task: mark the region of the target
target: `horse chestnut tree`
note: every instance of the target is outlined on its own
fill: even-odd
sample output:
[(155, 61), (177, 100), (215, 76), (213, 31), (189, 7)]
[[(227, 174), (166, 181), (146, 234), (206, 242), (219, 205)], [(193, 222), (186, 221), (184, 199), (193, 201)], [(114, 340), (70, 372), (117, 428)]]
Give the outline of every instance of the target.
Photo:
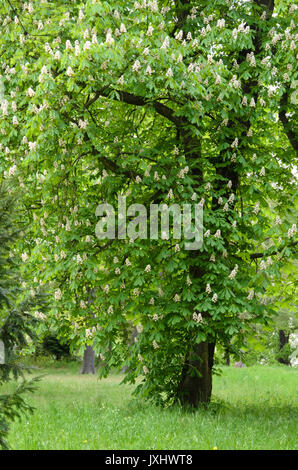
[[(240, 346), (252, 323), (269, 321), (274, 311), (266, 293), (273, 282), (278, 282), (280, 270), (292, 255), (295, 244), (296, 225), (288, 222), (295, 203), (295, 159), (297, 155), (297, 134), (295, 130), (295, 113), (297, 78), (297, 55), (295, 25), (297, 7), (288, 0), (214, 0), (66, 1), (62, 0), (18, 2), (5, 0), (1, 7), (0, 59), (2, 79), (0, 168), (6, 179), (17, 178), (23, 191), (23, 203), (31, 234), (23, 242), (24, 261), (39, 283), (50, 285), (53, 293), (51, 320), (64, 336), (72, 340), (73, 347), (89, 343), (104, 359), (103, 375), (112, 367), (126, 364), (125, 380), (133, 383), (142, 375), (137, 391), (159, 403), (179, 402), (195, 407), (210, 400), (212, 388), (212, 371), (216, 344), (229, 344), (231, 337)], [(107, 202), (117, 213), (119, 196), (125, 197), (127, 206), (140, 203), (148, 211), (153, 204), (200, 205), (203, 209), (203, 242), (197, 250), (185, 250), (186, 238), (174, 239), (173, 228), (164, 236), (116, 237), (106, 240), (96, 238), (96, 207)], [(135, 326), (139, 332), (128, 347), (127, 332)]]

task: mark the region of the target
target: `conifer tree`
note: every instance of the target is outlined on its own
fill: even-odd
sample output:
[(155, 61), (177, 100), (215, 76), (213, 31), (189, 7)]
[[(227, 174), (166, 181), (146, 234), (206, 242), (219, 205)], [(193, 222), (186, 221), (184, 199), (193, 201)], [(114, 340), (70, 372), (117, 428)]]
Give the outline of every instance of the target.
[[(0, 340), (3, 352), (0, 365), (0, 448), (8, 449), (7, 437), (10, 422), (21, 417), (24, 412), (32, 412), (33, 408), (24, 399), (24, 393), (34, 390), (38, 378), (27, 380), (24, 375), (24, 367), (17, 361), (17, 350), (27, 345), (28, 339), (34, 340), (34, 325), (39, 320), (31, 313), (33, 308), (45, 305), (45, 296), (40, 292), (32, 292), (27, 293), (22, 286), (22, 282), (20, 274), (20, 265), (15, 254), (17, 241), (22, 233), (18, 223), (18, 217), (16, 212), (17, 202), (15, 194), (9, 187), (0, 184)], [(4, 383), (20, 379), (14, 391), (10, 393), (3, 393), (1, 389)]]

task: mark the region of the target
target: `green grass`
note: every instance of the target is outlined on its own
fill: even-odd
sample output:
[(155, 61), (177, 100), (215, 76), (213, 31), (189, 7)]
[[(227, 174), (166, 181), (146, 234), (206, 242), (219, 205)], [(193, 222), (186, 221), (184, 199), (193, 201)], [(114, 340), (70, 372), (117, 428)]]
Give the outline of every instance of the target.
[(128, 385), (119, 385), (121, 375), (113, 375), (100, 381), (94, 376), (79, 375), (77, 364), (64, 365), (43, 371), (49, 374), (43, 378), (36, 393), (28, 398), (36, 409), (35, 414), (12, 424), (9, 441), (12, 448), (25, 450), (62, 449), (68, 450), (75, 449), (115, 449), (119, 450), (128, 449), (188, 450), (217, 448), (223, 450), (267, 450), (297, 450), (297, 425), (298, 421), (297, 404), (297, 370), (283, 366), (256, 366), (240, 369), (224, 367), (222, 375), (214, 377), (213, 400), (208, 409), (200, 409), (193, 413), (188, 413), (177, 407), (163, 410), (131, 396), (132, 387)]

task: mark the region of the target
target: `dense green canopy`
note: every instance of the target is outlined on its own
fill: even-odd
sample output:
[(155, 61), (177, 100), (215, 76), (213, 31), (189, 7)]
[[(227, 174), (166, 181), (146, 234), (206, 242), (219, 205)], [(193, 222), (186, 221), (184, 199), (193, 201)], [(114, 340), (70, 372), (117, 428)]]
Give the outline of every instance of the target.
[[(296, 115), (297, 55), (295, 27), (297, 7), (289, 1), (260, 0), (250, 1), (216, 0), (212, 2), (184, 0), (162, 1), (33, 1), (22, 3), (11, 0), (2, 2), (0, 16), (1, 29), (0, 50), (3, 90), (1, 122), (0, 168), (5, 178), (19, 180), (29, 233), (20, 247), (23, 261), (37, 281), (51, 286), (54, 306), (50, 318), (64, 336), (72, 339), (74, 348), (89, 343), (106, 358), (106, 368), (128, 362), (127, 379), (133, 381), (140, 373), (145, 375), (141, 389), (156, 400), (180, 400), (189, 383), (211, 373), (215, 342), (226, 344), (234, 337), (241, 343), (252, 323), (267, 322), (273, 313), (267, 291), (274, 278), (277, 283), (281, 267), (293, 255), (296, 226), (292, 219), (295, 206), (295, 167), (297, 154)], [(100, 240), (95, 236), (96, 208), (102, 202), (110, 203), (117, 213), (118, 195), (126, 196), (127, 205), (142, 204), (149, 210), (151, 203), (200, 204), (204, 210), (204, 236), (202, 248), (194, 251), (185, 250), (185, 240), (166, 239)], [(127, 329), (137, 325), (139, 334), (136, 342), (127, 349)], [(211, 382), (197, 399), (187, 398), (193, 405), (210, 397)]]

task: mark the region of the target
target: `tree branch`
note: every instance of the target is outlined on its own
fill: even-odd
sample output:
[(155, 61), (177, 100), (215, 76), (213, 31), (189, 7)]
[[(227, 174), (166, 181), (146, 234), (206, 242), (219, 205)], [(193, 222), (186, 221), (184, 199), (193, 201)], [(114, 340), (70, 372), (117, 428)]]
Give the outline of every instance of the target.
[[(259, 252), (260, 253), (254, 253), (250, 254), (250, 259), (254, 260), (255, 259), (264, 258), (262, 257), (267, 256), (263, 253)], [(292, 243), (288, 246), (295, 247), (298, 243), (298, 241)], [(278, 255), (279, 252), (277, 251), (272, 253), (271, 252), (270, 256), (274, 256)]]
[(151, 105), (155, 109), (157, 113), (165, 117), (179, 127), (184, 123), (186, 123), (184, 119), (176, 116), (174, 110), (170, 108), (162, 103), (158, 101), (151, 101), (141, 96), (135, 95), (131, 93), (120, 90), (116, 90), (110, 87), (106, 87), (95, 93), (95, 96), (86, 103), (85, 107), (87, 108), (93, 104), (100, 96), (108, 98), (111, 92), (116, 92), (119, 96), (119, 100), (124, 103), (129, 104), (136, 106), (146, 106)]

